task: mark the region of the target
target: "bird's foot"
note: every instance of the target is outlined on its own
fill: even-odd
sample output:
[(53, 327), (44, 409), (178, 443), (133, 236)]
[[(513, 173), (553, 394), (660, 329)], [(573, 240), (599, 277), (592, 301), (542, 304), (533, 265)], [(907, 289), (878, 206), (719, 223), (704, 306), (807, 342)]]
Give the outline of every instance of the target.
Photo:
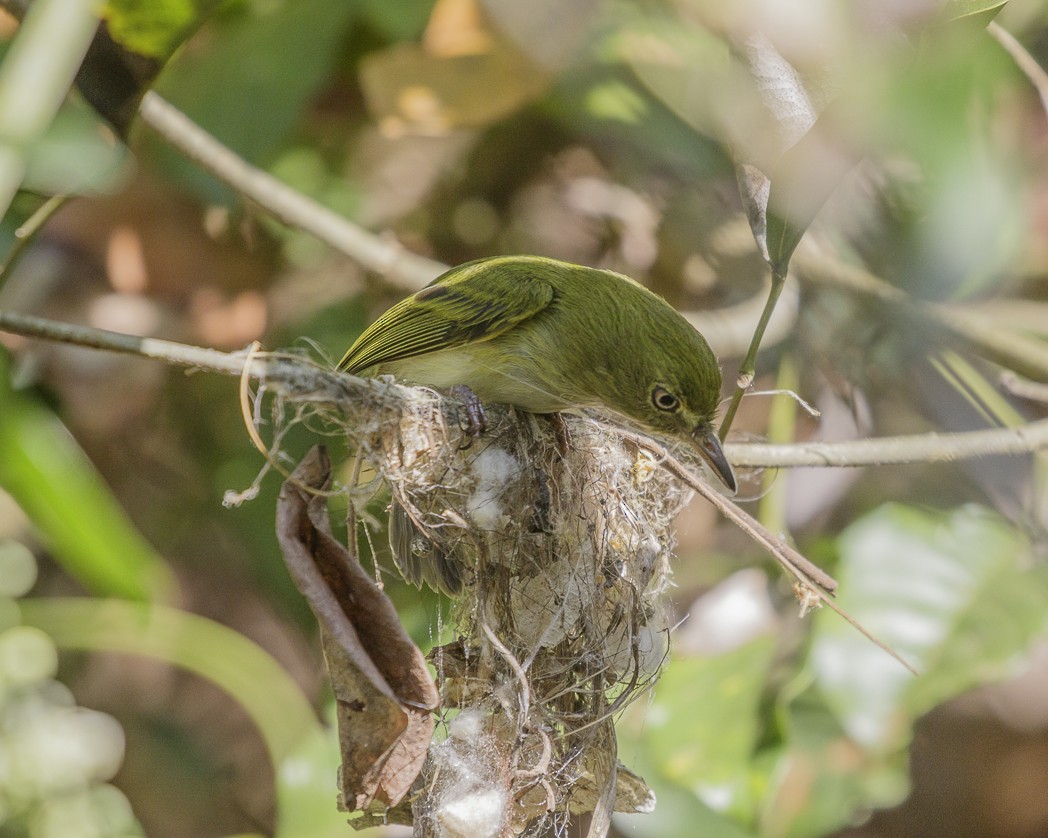
[(547, 414), (551, 425), (558, 454), (564, 459), (570, 450), (571, 446), (571, 435), (563, 414), (558, 412)]
[(460, 426), (467, 438), (461, 447), (465, 449), (470, 447), (476, 438), (486, 430), (487, 424), (487, 418), (481, 401), (471, 388), (461, 384), (450, 387), (449, 394), (463, 403), (465, 417), (464, 422), (460, 416)]

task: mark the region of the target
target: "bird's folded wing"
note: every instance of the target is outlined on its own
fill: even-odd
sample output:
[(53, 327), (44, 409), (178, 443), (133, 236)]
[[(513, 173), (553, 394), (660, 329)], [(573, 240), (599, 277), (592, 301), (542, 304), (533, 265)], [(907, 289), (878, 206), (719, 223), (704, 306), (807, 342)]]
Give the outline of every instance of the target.
[(442, 278), (392, 307), (363, 333), (340, 362), (339, 368), (354, 373), (385, 363), (492, 339), (545, 309), (553, 300), (554, 290), (551, 284), (535, 276), (507, 275), (507, 271), (488, 265), (483, 271), (455, 274)]

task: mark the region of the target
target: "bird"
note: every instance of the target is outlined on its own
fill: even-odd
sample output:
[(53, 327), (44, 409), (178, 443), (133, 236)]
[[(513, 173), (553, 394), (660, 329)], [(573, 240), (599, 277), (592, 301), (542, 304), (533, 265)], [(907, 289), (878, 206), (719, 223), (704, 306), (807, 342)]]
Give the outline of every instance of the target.
[[(685, 441), (693, 447), (733, 495), (737, 482), (714, 426), (723, 381), (717, 358), (703, 336), (669, 302), (626, 275), (540, 256), (514, 255), (482, 258), (451, 268), (422, 289), (395, 304), (361, 334), (337, 365), (353, 375), (373, 371), (391, 374), (403, 381), (442, 389), (467, 388), (482, 403), (502, 403), (541, 415), (587, 408), (603, 408), (657, 435)], [(425, 575), (431, 587), (461, 588), (461, 577), (443, 579), (427, 570), (425, 561), (422, 568), (399, 566), (406, 579), (418, 584)], [(402, 551), (411, 540), (402, 512), (392, 527)]]

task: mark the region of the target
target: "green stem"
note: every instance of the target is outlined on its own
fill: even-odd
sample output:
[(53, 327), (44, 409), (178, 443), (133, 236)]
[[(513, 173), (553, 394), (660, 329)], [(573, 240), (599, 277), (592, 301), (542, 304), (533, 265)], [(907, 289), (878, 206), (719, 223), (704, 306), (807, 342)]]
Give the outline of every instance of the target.
[(54, 195), (37, 208), (27, 220), (15, 230), (13, 243), (4, 260), (0, 265), (0, 288), (8, 278), (13, 268), (36, 235), (44, 225), (70, 198), (66, 195)]
[(719, 436), (723, 440), (729, 432), (742, 399), (752, 383), (755, 374), (756, 358), (758, 350), (777, 302), (785, 284), (786, 270), (784, 266), (777, 269), (773, 268), (771, 284), (768, 297), (745, 356), (740, 366), (736, 387), (719, 430)]
[(0, 217), (5, 214), (24, 177), (27, 158), (34, 145), (47, 129), (67, 94), (98, 25), (98, 5), (92, 0), (40, 0), (31, 4), (0, 67)]
[[(786, 353), (780, 363), (776, 388), (783, 391), (773, 399), (768, 420), (768, 441), (773, 444), (786, 444), (793, 441), (795, 434), (798, 404), (786, 391), (795, 391), (799, 384), (798, 368), (792, 353)], [(774, 469), (769, 469), (763, 474), (762, 487), (763, 491), (759, 505), (758, 518), (771, 532), (786, 535), (786, 478)]]

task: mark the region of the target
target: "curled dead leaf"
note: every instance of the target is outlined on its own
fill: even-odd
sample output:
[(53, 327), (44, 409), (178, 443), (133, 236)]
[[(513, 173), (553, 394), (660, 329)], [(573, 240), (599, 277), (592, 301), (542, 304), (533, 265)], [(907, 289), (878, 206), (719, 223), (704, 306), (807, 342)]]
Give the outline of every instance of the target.
[(431, 712), (438, 704), (438, 695), (422, 654), (403, 629), (393, 605), (344, 546), (331, 533), (325, 498), (309, 490), (327, 486), (331, 466), (323, 447), (313, 447), (282, 487), (277, 510), (277, 535), (290, 574), (320, 623), (325, 657), (336, 702), (342, 761), (339, 779), (342, 806), (349, 810), (367, 809), (375, 801), (395, 806), (411, 787), (424, 762), (435, 725)]

